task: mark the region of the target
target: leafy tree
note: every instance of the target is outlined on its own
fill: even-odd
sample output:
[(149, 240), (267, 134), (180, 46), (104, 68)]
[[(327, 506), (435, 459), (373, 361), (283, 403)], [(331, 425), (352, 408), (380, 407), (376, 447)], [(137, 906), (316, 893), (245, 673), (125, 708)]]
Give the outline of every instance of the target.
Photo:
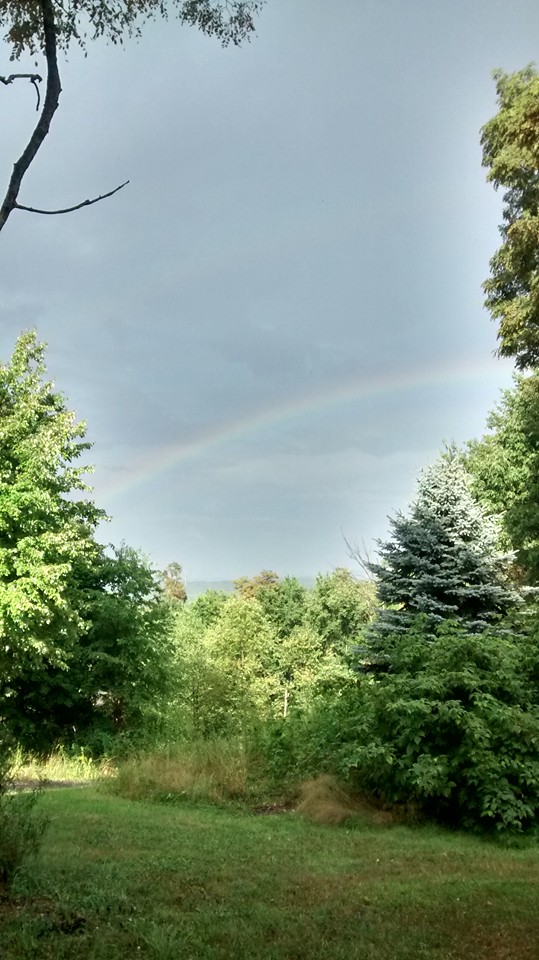
[(503, 243), (490, 262), (491, 276), (484, 285), (487, 306), (493, 318), (499, 322), (499, 355), (515, 357), (517, 368), (536, 367), (539, 359), (539, 219), (539, 75), (531, 66), (512, 74), (495, 71), (499, 111), (482, 129), (483, 163), (488, 169), (488, 178), (495, 186), (505, 188), (503, 221), (500, 231)]
[[(67, 51), (73, 42), (85, 47), (88, 39), (94, 40), (102, 37), (116, 44), (122, 43), (126, 37), (139, 35), (144, 21), (158, 17), (167, 17), (170, 11), (182, 22), (196, 27), (206, 34), (217, 37), (225, 47), (230, 43), (239, 44), (254, 31), (254, 20), (264, 0), (144, 0), (0, 0), (0, 28), (6, 31), (4, 38), (11, 47), (11, 60), (18, 60), (24, 53), (44, 55), (47, 69), (46, 90), (38, 120), (25, 148), (15, 164), (0, 211), (0, 231), (14, 208), (39, 213), (51, 213), (20, 204), (18, 198), (23, 179), (49, 131), (51, 122), (58, 107), (61, 88), (57, 50)], [(41, 101), (39, 89), (43, 77), (37, 73), (22, 72), (0, 77), (1, 83), (8, 85), (19, 79), (29, 79), (35, 87), (39, 109)], [(65, 209), (51, 212), (64, 213), (98, 201), (124, 187), (125, 182), (106, 194)]]
[(182, 608), (176, 615), (174, 629), (176, 689), (169, 711), (182, 736), (203, 737), (243, 734), (271, 714), (279, 688), (276, 654), (276, 636), (257, 599), (211, 593), (210, 603), (202, 603), (202, 597)]
[(234, 588), (237, 594), (244, 599), (251, 598), (257, 598), (260, 591), (263, 589), (267, 591), (276, 588), (279, 581), (279, 575), (274, 571), (264, 569), (258, 574), (251, 578), (247, 577), (240, 577), (234, 580)]
[(535, 372), (529, 376), (517, 376), (513, 389), (504, 392), (500, 402), (489, 416), (487, 423), (490, 432), (479, 440), (470, 442), (465, 458), (467, 467), (471, 474), (473, 491), (490, 512), (499, 516), (504, 546), (515, 551), (516, 563), (513, 574), (519, 581), (535, 586), (539, 584), (539, 375)]
[(243, 577), (234, 580), (235, 591), (244, 599), (255, 598), (261, 605), (264, 613), (276, 629), (279, 638), (288, 636), (292, 630), (303, 622), (305, 607), (306, 590), (295, 577), (285, 577), (282, 581), (275, 571), (263, 570), (253, 578)]
[(93, 707), (93, 724), (103, 726), (115, 732), (135, 729), (145, 723), (155, 714), (158, 700), (166, 695), (170, 685), (170, 609), (163, 599), (158, 575), (139, 553), (126, 545), (112, 549), (112, 556), (103, 553), (92, 569), (90, 582), (85, 585), (85, 618), (89, 625), (79, 644), (76, 661), (70, 672), (78, 677), (78, 690)]
[(286, 577), (270, 588), (261, 587), (256, 595), (265, 615), (272, 624), (277, 634), (278, 638), (282, 639), (290, 636), (292, 632), (302, 624), (305, 615), (307, 591), (295, 577)]
[(0, 366), (0, 670), (2, 699), (9, 695), (11, 682), (46, 664), (65, 667), (86, 627), (82, 611), (82, 593), (73, 571), (89, 571), (98, 558), (99, 550), (94, 539), (95, 527), (104, 514), (85, 495), (89, 489), (82, 478), (88, 468), (73, 465), (90, 445), (83, 440), (85, 429), (66, 408), (64, 399), (44, 377), (44, 346), (38, 343), (33, 332), (19, 337), (10, 363)]
[(20, 743), (31, 749), (46, 750), (53, 742), (82, 742), (98, 751), (107, 748), (118, 734), (133, 735), (156, 724), (161, 703), (165, 700), (172, 684), (171, 670), (170, 607), (163, 600), (158, 577), (145, 560), (130, 548), (123, 546), (107, 554), (103, 550), (91, 567), (77, 573), (82, 612), (86, 626), (64, 668), (51, 663), (28, 669), (10, 688), (10, 694), (3, 704), (4, 721)]
[(256, 599), (247, 600), (233, 595), (228, 598), (221, 610), (220, 617), (206, 632), (205, 639), (214, 661), (220, 664), (227, 677), (227, 695), (223, 705), (223, 711), (236, 725), (239, 732), (243, 732), (249, 725), (270, 713), (273, 699), (277, 696), (278, 684), (276, 677), (276, 636), (260, 605)]
[(108, 555), (95, 540), (95, 527), (104, 515), (88, 498), (83, 476), (87, 468), (73, 464), (90, 445), (84, 441), (84, 428), (66, 408), (64, 399), (45, 378), (44, 347), (32, 332), (19, 337), (10, 363), (0, 366), (0, 717), (5, 727), (31, 747), (45, 748), (59, 738), (73, 738), (96, 728), (110, 733), (143, 723), (156, 696), (167, 688), (167, 605), (163, 603), (158, 579), (146, 562), (126, 546)]
[(368, 581), (359, 581), (346, 568), (338, 568), (331, 573), (319, 575), (308, 599), (307, 621), (317, 631), (326, 647), (344, 653), (361, 637), (367, 624), (372, 620), (376, 605), (376, 593), (374, 585)]
[(219, 617), (223, 606), (229, 595), (223, 591), (219, 591), (210, 589), (196, 598), (189, 606), (191, 610), (195, 613), (201, 624), (205, 628), (214, 623)]
[[(229, 689), (228, 675), (222, 664), (214, 658), (206, 640), (206, 634), (209, 624), (218, 620), (219, 614), (214, 606), (200, 604), (201, 596), (195, 601), (177, 609), (172, 632), (174, 651), (173, 671), (174, 675), (174, 689), (168, 704), (164, 705), (164, 724), (169, 732), (170, 739), (189, 740), (204, 739), (222, 735), (227, 729), (226, 705), (228, 701)], [(205, 619), (210, 610), (211, 620)]]
[(385, 605), (368, 631), (368, 638), (373, 650), (386, 656), (396, 637), (407, 630), (418, 614), (424, 614), (429, 628), (434, 629), (447, 618), (463, 623), (468, 631), (480, 631), (495, 622), (515, 604), (518, 596), (508, 583), (508, 555), (499, 549), (497, 524), (471, 494), (469, 477), (457, 451), (451, 448), (421, 477), (417, 496), (408, 517), (400, 513), (391, 521), (392, 538), (378, 547), (381, 563), (368, 565), (377, 579), (379, 600)]
[(183, 579), (181, 563), (171, 562), (161, 574), (161, 583), (163, 593), (166, 599), (173, 603), (185, 603), (187, 600), (187, 594), (184, 580)]

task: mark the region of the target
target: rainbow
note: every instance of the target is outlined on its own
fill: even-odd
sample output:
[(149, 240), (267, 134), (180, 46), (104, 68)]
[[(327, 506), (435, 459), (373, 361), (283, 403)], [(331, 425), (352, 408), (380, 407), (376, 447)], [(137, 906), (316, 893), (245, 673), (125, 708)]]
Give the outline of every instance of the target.
[(236, 440), (337, 408), (377, 397), (398, 396), (403, 394), (435, 387), (487, 384), (500, 387), (509, 386), (512, 369), (509, 364), (491, 359), (481, 364), (473, 363), (409, 371), (404, 374), (380, 374), (364, 377), (355, 377), (343, 383), (333, 384), (323, 390), (287, 399), (268, 408), (252, 411), (232, 421), (216, 424), (202, 430), (195, 439), (172, 443), (144, 457), (122, 470), (122, 475), (100, 485), (99, 494), (109, 500), (116, 499), (132, 489), (173, 468), (225, 447)]

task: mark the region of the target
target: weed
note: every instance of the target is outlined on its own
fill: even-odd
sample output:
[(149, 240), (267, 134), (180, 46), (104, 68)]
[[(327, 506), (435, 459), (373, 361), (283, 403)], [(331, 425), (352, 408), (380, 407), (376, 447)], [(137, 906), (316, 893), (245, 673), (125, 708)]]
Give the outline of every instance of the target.
[(44, 816), (35, 813), (35, 807), (41, 792), (39, 788), (19, 795), (9, 791), (10, 780), (5, 777), (0, 784), (0, 887), (10, 888), (17, 873), (25, 863), (38, 852), (49, 820)]

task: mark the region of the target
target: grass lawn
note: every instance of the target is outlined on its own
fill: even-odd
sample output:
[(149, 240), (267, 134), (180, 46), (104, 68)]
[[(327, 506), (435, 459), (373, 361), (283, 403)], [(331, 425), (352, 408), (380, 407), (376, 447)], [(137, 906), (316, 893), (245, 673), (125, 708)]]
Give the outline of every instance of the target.
[(48, 791), (39, 805), (52, 819), (42, 851), (26, 874), (18, 877), (11, 901), (0, 900), (0, 957), (4, 960), (70, 960), (74, 958), (172, 960), (279, 960), (536, 960), (539, 956), (539, 847), (508, 850), (478, 839), (429, 827), (375, 826), (358, 818), (350, 826), (326, 827), (303, 821), (295, 814), (256, 815), (229, 808), (177, 804), (163, 805), (130, 801), (94, 787)]

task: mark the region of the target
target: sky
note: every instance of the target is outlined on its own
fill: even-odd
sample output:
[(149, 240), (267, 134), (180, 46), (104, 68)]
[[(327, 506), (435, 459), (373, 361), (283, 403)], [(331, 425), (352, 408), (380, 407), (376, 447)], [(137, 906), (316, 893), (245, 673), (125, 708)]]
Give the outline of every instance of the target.
[[(49, 375), (88, 428), (94, 499), (112, 518), (99, 532), (100, 540), (138, 547), (158, 568), (178, 560), (188, 580), (219, 580), (254, 574), (263, 568), (303, 578), (351, 564), (345, 539), (375, 555), (375, 540), (388, 536), (388, 519), (411, 502), (419, 472), (433, 462), (445, 441), (461, 444), (484, 433), (487, 414), (511, 380), (511, 363), (496, 358), (496, 327), (483, 307), (482, 284), (499, 241), (502, 199), (486, 181), (481, 162), (480, 127), (497, 111), (492, 69), (517, 70), (539, 58), (539, 4), (534, 0), (276, 0), (267, 0), (251, 43), (228, 49), (171, 19), (146, 25), (141, 38), (120, 48), (97, 42), (60, 60), (63, 93), (49, 136), (24, 181), (19, 202), (38, 207), (63, 207), (100, 194), (129, 179), (130, 184), (112, 198), (70, 215), (49, 217), (14, 211), (0, 237), (0, 360), (8, 361), (19, 333), (33, 327), (46, 344)], [(0, 90), (0, 190), (35, 121), (35, 92), (23, 82)], [(34, 58), (25, 58), (17, 69), (34, 70)]]

